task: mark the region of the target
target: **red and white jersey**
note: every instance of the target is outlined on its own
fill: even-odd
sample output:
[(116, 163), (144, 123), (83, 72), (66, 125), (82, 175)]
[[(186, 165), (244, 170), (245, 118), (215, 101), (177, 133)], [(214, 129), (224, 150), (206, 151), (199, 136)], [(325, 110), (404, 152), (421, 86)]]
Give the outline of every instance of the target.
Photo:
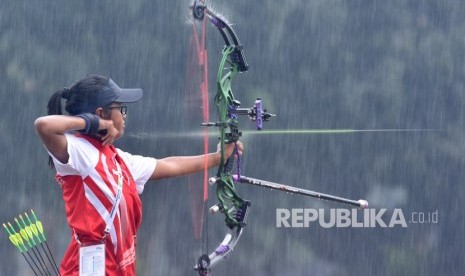
[(68, 164), (61, 163), (52, 156), (57, 173), (56, 178), (62, 189), (67, 219), (73, 233), (73, 237), (61, 265), (61, 275), (78, 275), (79, 261), (79, 245), (76, 236), (82, 244), (89, 243), (95, 243), (101, 240), (114, 203), (118, 189), (119, 170), (123, 177), (122, 197), (114, 221), (110, 223), (111, 230), (106, 239), (106, 275), (135, 275), (136, 234), (142, 219), (142, 207), (139, 195), (143, 190), (145, 184), (156, 168), (156, 159), (130, 154), (112, 146), (103, 146), (98, 140), (82, 135), (65, 134), (68, 144), (67, 148), (69, 156)]

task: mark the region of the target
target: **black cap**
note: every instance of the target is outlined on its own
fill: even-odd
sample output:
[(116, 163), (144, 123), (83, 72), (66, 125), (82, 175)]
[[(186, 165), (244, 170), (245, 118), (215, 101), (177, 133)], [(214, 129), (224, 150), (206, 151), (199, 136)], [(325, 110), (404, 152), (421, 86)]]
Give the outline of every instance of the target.
[(143, 98), (143, 90), (139, 88), (120, 88), (110, 77), (108, 84), (104, 87), (96, 94), (98, 97), (97, 102), (103, 107), (107, 106), (113, 102), (126, 103), (130, 103), (138, 101)]
[[(77, 114), (91, 112), (89, 113), (94, 113), (97, 108), (101, 107), (105, 107), (109, 106), (112, 102), (125, 103), (130, 103), (138, 101), (142, 99), (143, 95), (143, 90), (139, 88), (120, 88), (112, 79), (108, 78), (108, 83), (94, 93), (87, 94), (86, 98), (77, 101), (80, 102), (69, 109), (71, 110), (66, 110), (72, 114)], [(94, 75), (90, 77), (96, 78), (101, 76)], [(77, 93), (76, 96), (81, 94)]]

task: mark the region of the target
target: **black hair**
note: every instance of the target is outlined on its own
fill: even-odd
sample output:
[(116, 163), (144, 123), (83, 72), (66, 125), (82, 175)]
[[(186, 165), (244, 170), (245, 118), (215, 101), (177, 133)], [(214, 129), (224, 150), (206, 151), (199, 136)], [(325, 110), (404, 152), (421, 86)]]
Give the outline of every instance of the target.
[[(55, 91), (52, 96), (51, 96), (47, 105), (47, 115), (63, 115), (62, 106), (62, 99), (66, 100), (65, 109), (69, 115), (77, 115), (84, 112), (94, 113), (96, 110), (88, 110), (92, 106), (89, 102), (94, 94), (97, 93), (106, 86), (109, 84), (109, 78), (101, 75), (90, 74), (78, 80), (69, 88), (65, 88)], [(52, 169), (54, 166), (53, 159), (49, 156), (49, 160), (48, 163)]]
[[(93, 94), (97, 93), (106, 86), (109, 84), (109, 78), (101, 75), (88, 75), (76, 81), (70, 88), (64, 88), (57, 91), (50, 97), (47, 107), (48, 115), (59, 115), (63, 114), (61, 100), (63, 97), (66, 101), (65, 110), (70, 115), (77, 115), (81, 113), (85, 107), (89, 105), (88, 103)], [(86, 112), (92, 113), (96, 110), (86, 110)]]

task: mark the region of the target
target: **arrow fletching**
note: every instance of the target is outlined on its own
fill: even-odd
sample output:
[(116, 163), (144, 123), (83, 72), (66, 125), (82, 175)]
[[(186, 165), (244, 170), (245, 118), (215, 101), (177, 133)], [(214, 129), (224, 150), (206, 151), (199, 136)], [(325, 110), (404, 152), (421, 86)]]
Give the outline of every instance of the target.
[(25, 215), (32, 231), (34, 235), (39, 242), (40, 243), (42, 243), (42, 241), (39, 235), (39, 232), (36, 225), (33, 223), (32, 222), (29, 217), (27, 213), (25, 211)]
[(31, 212), (34, 218), (35, 222), (36, 225), (38, 230), (41, 235), (43, 240), (46, 241), (47, 241), (47, 240), (44, 233), (42, 223), (41, 221), (37, 219), (37, 217), (34, 212), (32, 208), (31, 211)]

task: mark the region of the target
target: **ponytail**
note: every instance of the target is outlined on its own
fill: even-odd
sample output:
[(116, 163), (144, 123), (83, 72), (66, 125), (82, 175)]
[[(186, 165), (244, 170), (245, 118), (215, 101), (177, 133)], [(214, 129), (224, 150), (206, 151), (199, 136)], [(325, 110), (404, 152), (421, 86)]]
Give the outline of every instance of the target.
[[(51, 96), (47, 105), (47, 114), (50, 115), (62, 115), (62, 106), (61, 102), (62, 98), (69, 100), (71, 93), (69, 89), (68, 88), (64, 88), (62, 89), (57, 91)], [(54, 165), (53, 160), (49, 155), (48, 163), (51, 168), (54, 168)]]
[(63, 98), (69, 100), (71, 96), (71, 92), (68, 88), (64, 88), (62, 89), (57, 91), (51, 96), (47, 105), (47, 111), (48, 115), (62, 115), (62, 108), (61, 99)]

